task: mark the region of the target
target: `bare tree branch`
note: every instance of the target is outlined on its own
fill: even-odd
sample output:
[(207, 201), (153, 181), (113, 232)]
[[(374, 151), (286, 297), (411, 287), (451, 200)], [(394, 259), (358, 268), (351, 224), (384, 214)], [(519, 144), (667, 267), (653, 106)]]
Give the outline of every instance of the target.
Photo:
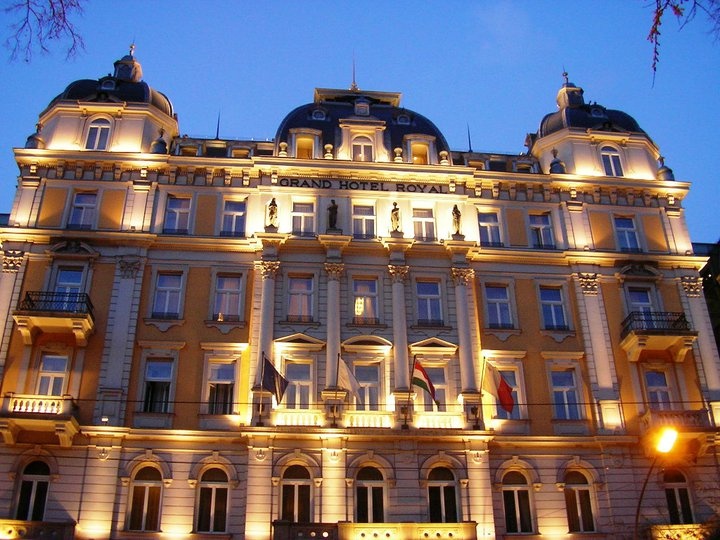
[(35, 52), (48, 53), (52, 42), (67, 42), (66, 57), (71, 58), (84, 49), (84, 42), (72, 18), (81, 15), (84, 0), (9, 0), (9, 4), (2, 10), (14, 21), (8, 25), (10, 33), (4, 44), (10, 51), (10, 58), (14, 60), (21, 58), (28, 63)]

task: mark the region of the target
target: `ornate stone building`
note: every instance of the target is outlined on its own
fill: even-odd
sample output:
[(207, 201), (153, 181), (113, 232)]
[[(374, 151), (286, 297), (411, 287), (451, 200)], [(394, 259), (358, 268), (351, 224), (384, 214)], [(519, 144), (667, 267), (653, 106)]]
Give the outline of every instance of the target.
[[(511, 155), (452, 150), (431, 120), (402, 106), (399, 92), (316, 89), (312, 101), (289, 112), (271, 142), (182, 137), (169, 99), (143, 82), (141, 66), (132, 53), (116, 62), (113, 76), (73, 82), (40, 113), (37, 130), (15, 154), (20, 173), (9, 221), (0, 231), (4, 258), (0, 284), (0, 358), (3, 400), (0, 412), (0, 537), (113, 538), (441, 538), (609, 538), (700, 536), (716, 518), (720, 493), (715, 436), (720, 405), (720, 364), (698, 272), (706, 260), (694, 254), (681, 207), (690, 184), (675, 180), (652, 140), (629, 114), (584, 102), (583, 89), (565, 80), (557, 95), (557, 107), (526, 140), (527, 153)], [(670, 454), (658, 456), (654, 436), (667, 425), (677, 429), (679, 436)]]

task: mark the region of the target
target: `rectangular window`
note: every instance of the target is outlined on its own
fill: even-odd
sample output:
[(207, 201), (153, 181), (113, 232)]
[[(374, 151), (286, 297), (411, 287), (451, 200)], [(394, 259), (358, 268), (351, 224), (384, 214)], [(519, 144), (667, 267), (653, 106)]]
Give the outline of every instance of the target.
[(67, 228), (74, 229), (89, 229), (93, 227), (95, 221), (97, 197), (97, 193), (79, 192), (74, 194), (70, 215), (68, 219)]
[(360, 385), (360, 394), (363, 402), (356, 403), (356, 410), (364, 410), (375, 411), (379, 410), (380, 390), (380, 364), (375, 363), (367, 365), (355, 365), (354, 370), (354, 374)]
[(242, 320), (241, 314), (243, 278), (241, 274), (235, 274), (224, 273), (216, 275), (215, 288), (215, 297), (213, 311), (213, 320), (222, 321), (238, 321)]
[(288, 279), (288, 311), (287, 320), (293, 322), (313, 322), (313, 305), (314, 281), (312, 277), (295, 276)]
[(40, 363), (38, 375), (38, 380), (36, 393), (39, 395), (52, 396), (60, 396), (64, 394), (65, 390), (65, 382), (67, 370), (68, 360), (67, 356), (48, 354), (43, 354)]
[(294, 202), (292, 208), (292, 234), (299, 236), (315, 236), (315, 219), (314, 206), (313, 202), (305, 203)]
[(488, 321), (488, 328), (501, 329), (509, 329), (514, 327), (508, 290), (508, 287), (504, 285), (485, 285), (485, 292)]
[(353, 205), (353, 236), (357, 239), (371, 239), (376, 237), (375, 228), (375, 214), (374, 207), (370, 205)]
[(189, 230), (190, 214), (190, 208), (191, 200), (188, 198), (183, 198), (172, 196), (168, 196), (166, 204), (166, 208), (163, 233), (170, 234), (188, 234)]
[(567, 331), (569, 327), (566, 319), (562, 289), (554, 287), (540, 287), (540, 298), (543, 323), (543, 328), (547, 330), (556, 330)]
[(285, 395), (286, 407), (290, 409), (310, 409), (312, 393), (312, 372), (310, 363), (291, 362), (286, 363), (286, 370), (285, 375), (289, 383)]
[(618, 241), (618, 245), (621, 251), (628, 252), (641, 252), (634, 220), (628, 217), (615, 217), (614, 219), (615, 229)]
[(166, 273), (162, 272), (157, 274), (155, 292), (152, 313), (152, 318), (159, 319), (178, 319), (180, 316), (180, 309), (182, 290), (182, 274), (178, 273)]
[(503, 243), (501, 239), (499, 222), (497, 213), (478, 213), (478, 221), (480, 237), (480, 245), (486, 247), (503, 247)]
[(110, 132), (110, 121), (100, 118), (93, 121), (90, 125), (86, 140), (85, 149), (90, 150), (106, 150)]
[(439, 281), (417, 281), (416, 285), (417, 289), (416, 293), (417, 303), (418, 325), (423, 326), (444, 326), (444, 321), (442, 316), (440, 286)]
[(544, 213), (542, 214), (531, 214), (529, 217), (531, 242), (532, 241), (534, 248), (555, 249), (555, 245), (551, 221), (551, 217), (549, 213)]
[(581, 418), (579, 405), (579, 393), (576, 380), (576, 374), (573, 368), (553, 370), (551, 373), (554, 418), (560, 420), (578, 420)]
[(170, 412), (170, 394), (172, 379), (173, 363), (172, 359), (153, 359), (146, 362), (144, 395), (142, 412), (151, 413), (166, 413)]
[(432, 209), (416, 208), (413, 211), (413, 219), (414, 235), (416, 239), (421, 240), (434, 241), (436, 238), (434, 217)]
[(359, 279), (353, 279), (354, 313), (353, 320), (354, 324), (379, 324), (378, 307), (378, 284), (376, 279)]
[(666, 372), (658, 370), (649, 370), (644, 373), (648, 404), (651, 409), (658, 410), (671, 410), (673, 407), (672, 395)]
[(208, 406), (207, 413), (213, 415), (225, 415), (233, 413), (233, 407), (235, 380), (235, 362), (210, 362), (208, 373)]
[(624, 175), (619, 152), (614, 148), (606, 146), (601, 149), (601, 157), (606, 176), (612, 176), (621, 177)]
[(238, 201), (226, 200), (224, 203), (222, 222), (221, 236), (236, 237), (245, 237), (246, 201)]
[(55, 294), (51, 307), (53, 311), (62, 311), (69, 312), (82, 311), (86, 309), (86, 303), (84, 298), (81, 294), (84, 269), (80, 267), (58, 267), (55, 279)]
[(433, 367), (423, 366), (435, 390), (435, 397), (438, 404), (434, 403), (430, 395), (423, 390), (419, 391), (424, 406), (424, 410), (430, 412), (436, 410), (442, 412), (447, 411), (448, 384), (444, 367)]
[(296, 138), (296, 150), (295, 154), (296, 158), (301, 159), (314, 159), (314, 138), (307, 136), (301, 136)]

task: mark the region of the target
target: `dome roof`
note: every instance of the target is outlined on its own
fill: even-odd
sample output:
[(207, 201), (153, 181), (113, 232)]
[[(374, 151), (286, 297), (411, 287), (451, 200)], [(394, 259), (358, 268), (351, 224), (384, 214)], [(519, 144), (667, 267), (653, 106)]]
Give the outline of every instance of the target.
[(634, 118), (626, 113), (618, 110), (608, 109), (596, 103), (585, 103), (583, 97), (583, 89), (571, 83), (566, 81), (558, 93), (557, 100), (559, 110), (544, 117), (541, 122), (538, 132), (538, 137), (543, 137), (566, 128), (590, 129), (606, 131), (645, 133)]
[(122, 102), (151, 104), (169, 116), (173, 116), (173, 108), (169, 99), (162, 93), (152, 88), (142, 80), (142, 69), (140, 64), (133, 55), (134, 47), (131, 47), (130, 53), (114, 63), (114, 75), (108, 75), (97, 80), (83, 79), (75, 81), (68, 85), (65, 90), (53, 99), (48, 106), (48, 109), (60, 101), (68, 100), (90, 102)]
[[(298, 128), (313, 129), (321, 131), (323, 144), (331, 143), (335, 144), (336, 133), (340, 120), (351, 119), (356, 122), (384, 122), (385, 129), (384, 136), (389, 149), (402, 147), (405, 135), (425, 135), (434, 137), (437, 151), (449, 151), (448, 144), (439, 129), (427, 118), (413, 111), (400, 107), (400, 93), (386, 92), (362, 91), (354, 87), (348, 90), (315, 89), (314, 102), (298, 107), (289, 113), (280, 124), (275, 137), (276, 144), (287, 141), (290, 130)], [(357, 103), (366, 103), (368, 107), (365, 113), (358, 115)]]

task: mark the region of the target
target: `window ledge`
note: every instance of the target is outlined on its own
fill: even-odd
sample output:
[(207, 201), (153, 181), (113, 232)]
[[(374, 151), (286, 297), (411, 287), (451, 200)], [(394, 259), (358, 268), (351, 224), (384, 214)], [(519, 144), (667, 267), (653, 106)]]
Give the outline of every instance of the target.
[(290, 320), (286, 320), (288, 319), (279, 321), (279, 324), (283, 325), (300, 326), (320, 327), (321, 323), (318, 321), (310, 321)]
[(517, 328), (487, 328), (483, 329), (484, 334), (492, 335), (500, 340), (504, 342), (512, 336), (516, 336), (521, 335), (522, 331)]
[(167, 429), (171, 428), (174, 416), (174, 414), (169, 412), (167, 413), (155, 413), (138, 411), (134, 413), (133, 427), (140, 428), (158, 428)]
[(351, 322), (346, 324), (346, 328), (371, 328), (384, 329), (388, 328), (388, 324), (378, 323), (361, 323)]
[(454, 328), (443, 324), (432, 325), (434, 324), (416, 324), (409, 327), (413, 330), (419, 330), (430, 329), (450, 331)]
[(219, 330), (223, 334), (228, 334), (231, 330), (239, 328), (245, 328), (246, 324), (245, 321), (228, 321), (206, 320), (205, 324), (207, 328), (213, 327)]
[(169, 329), (175, 326), (181, 326), (185, 324), (185, 319), (166, 319), (144, 318), (143, 322), (148, 325), (154, 326), (160, 330), (161, 332), (165, 332)]
[(589, 421), (584, 419), (574, 420), (552, 419), (553, 428), (556, 435), (588, 435), (590, 432), (589, 425)]
[(545, 330), (541, 330), (541, 335), (549, 337), (559, 343), (563, 341), (568, 338), (575, 337), (575, 332), (572, 330)]

